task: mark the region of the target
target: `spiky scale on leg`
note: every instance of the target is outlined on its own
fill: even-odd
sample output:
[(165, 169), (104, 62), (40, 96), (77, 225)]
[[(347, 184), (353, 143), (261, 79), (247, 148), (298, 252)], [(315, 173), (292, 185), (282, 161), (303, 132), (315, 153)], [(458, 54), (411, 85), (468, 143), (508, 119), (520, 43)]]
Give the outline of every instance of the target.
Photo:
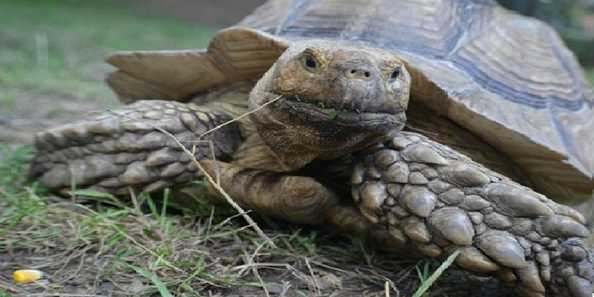
[[(429, 244), (449, 254), (457, 249), (463, 251), (455, 262), (462, 268), (484, 275), (492, 275), (517, 288), (518, 293), (523, 296), (569, 296), (574, 297), (591, 296), (594, 278), (592, 254), (586, 247), (582, 238), (587, 237), (589, 232), (583, 225), (584, 219), (577, 211), (554, 202), (539, 194), (479, 165), (467, 157), (417, 134), (402, 132), (374, 152), (362, 158), (353, 178), (353, 193), (362, 213), (372, 222), (377, 222), (374, 228), (391, 230), (384, 235), (399, 243), (399, 249), (405, 246), (429, 257), (435, 257), (443, 255), (425, 247)], [(412, 174), (422, 175), (427, 182), (411, 184)], [(394, 168), (407, 168), (407, 172), (400, 170), (398, 175), (409, 174), (394, 180)], [(377, 166), (388, 156), (395, 161), (387, 166)], [(382, 192), (367, 190), (370, 185), (375, 189), (386, 189)], [(378, 201), (396, 201), (390, 205)], [(395, 191), (386, 190), (395, 187), (403, 190)]]
[[(176, 102), (152, 100), (138, 102), (101, 115), (39, 133), (35, 138), (36, 156), (31, 165), (30, 176), (39, 180), (41, 184), (53, 190), (62, 191), (68, 190), (73, 185), (79, 188), (91, 187), (116, 194), (128, 194), (128, 186), (136, 190), (158, 190), (170, 185), (186, 182), (199, 176), (188, 158), (180, 149), (178, 144), (159, 129), (167, 131), (176, 137), (191, 151), (196, 146), (196, 157), (201, 160), (214, 157), (224, 159), (229, 158), (242, 141), (237, 124), (230, 124), (204, 137), (201, 134), (224, 122), (232, 119), (227, 114), (207, 108)], [(210, 141), (213, 145), (215, 152), (211, 152)]]

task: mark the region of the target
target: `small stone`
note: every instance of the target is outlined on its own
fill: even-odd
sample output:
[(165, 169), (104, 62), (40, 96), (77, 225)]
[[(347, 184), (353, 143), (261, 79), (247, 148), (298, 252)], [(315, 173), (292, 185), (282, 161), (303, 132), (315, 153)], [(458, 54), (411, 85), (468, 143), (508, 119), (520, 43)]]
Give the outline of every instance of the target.
[(402, 151), (402, 155), (404, 159), (410, 162), (415, 162), (432, 164), (445, 165), (449, 162), (444, 158), (433, 148), (427, 145), (423, 144), (414, 144), (407, 147)]
[(412, 184), (419, 185), (423, 185), (428, 183), (428, 180), (419, 172), (411, 172), (409, 176), (409, 183)]
[(486, 215), (484, 220), (487, 225), (492, 228), (499, 229), (506, 229), (512, 226), (511, 220), (507, 217), (502, 215), (495, 212), (492, 213), (487, 215)]
[(417, 217), (411, 216), (403, 221), (402, 227), (405, 233), (408, 237), (414, 241), (424, 243), (429, 243), (431, 239), (429, 232), (423, 221)]
[(461, 205), (461, 208), (472, 211), (477, 211), (486, 208), (490, 206), (489, 202), (477, 195), (470, 195), (465, 197), (464, 201)]
[(406, 186), (403, 191), (402, 200), (407, 209), (414, 214), (421, 217), (427, 217), (433, 210), (435, 206), (437, 198), (431, 191), (424, 187), (410, 186)]
[(464, 211), (453, 207), (444, 207), (446, 208), (439, 209), (432, 213), (429, 219), (429, 223), (430, 229), (437, 233), (438, 235), (454, 244), (461, 245), (471, 245), (475, 234), (472, 223)]
[(455, 188), (453, 188), (439, 195), (439, 199), (445, 203), (449, 205), (457, 205), (463, 201), (465, 197), (464, 193), (459, 189)]
[(488, 176), (481, 172), (481, 170), (476, 167), (465, 162), (455, 161), (448, 166), (444, 167), (439, 170), (446, 181), (464, 187), (472, 187), (481, 186), (491, 182)]
[(383, 177), (385, 181), (395, 183), (408, 183), (409, 171), (408, 166), (406, 163), (402, 162), (396, 162), (388, 167), (388, 169), (383, 173)]
[(493, 259), (498, 263), (507, 267), (517, 269), (527, 267), (527, 263), (525, 259), (524, 250), (515, 238), (507, 233), (500, 231), (492, 230), (486, 232), (478, 237), (476, 243), (480, 250), (481, 250), (488, 256)]

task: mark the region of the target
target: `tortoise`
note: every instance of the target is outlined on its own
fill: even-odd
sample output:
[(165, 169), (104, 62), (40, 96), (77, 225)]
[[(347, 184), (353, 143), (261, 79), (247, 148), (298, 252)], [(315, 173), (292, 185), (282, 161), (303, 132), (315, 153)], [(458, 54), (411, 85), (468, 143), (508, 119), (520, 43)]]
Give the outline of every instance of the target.
[(592, 256), (583, 239), (591, 232), (583, 225), (594, 217), (591, 209), (594, 165), (594, 96), (575, 58), (551, 27), (539, 21), (513, 13), (488, 0), (331, 1), (284, 0), (267, 2), (236, 26), (219, 31), (205, 50), (119, 52), (106, 60), (117, 68), (106, 80), (126, 107), (39, 133), (35, 138), (36, 154), (29, 174), (52, 190), (65, 192), (73, 186), (94, 188), (125, 196), (131, 189), (150, 192), (174, 185), (179, 196), (197, 190), (188, 183), (202, 175), (190, 157), (181, 150), (180, 144), (192, 150), (201, 165), (237, 202), (256, 211), (300, 224), (331, 225), (342, 231), (367, 234), (388, 250), (434, 258), (460, 251), (455, 264), (475, 274), (494, 276), (517, 289), (520, 296), (591, 296), (593, 279)]

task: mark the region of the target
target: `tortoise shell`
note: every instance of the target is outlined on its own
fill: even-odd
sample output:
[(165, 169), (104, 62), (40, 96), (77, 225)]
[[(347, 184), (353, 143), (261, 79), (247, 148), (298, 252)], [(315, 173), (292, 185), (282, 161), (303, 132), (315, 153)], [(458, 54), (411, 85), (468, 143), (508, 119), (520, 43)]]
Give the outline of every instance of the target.
[(214, 37), (207, 50), (128, 52), (114, 54), (107, 61), (120, 69), (108, 78), (108, 82), (124, 102), (150, 98), (184, 100), (214, 87), (238, 80), (259, 78), (291, 43), (306, 39), (325, 39), (366, 44), (395, 52), (403, 58), (412, 70), (414, 80), (410, 104), (422, 104), (475, 134), (509, 157), (523, 169), (536, 189), (566, 203), (577, 203), (591, 199), (594, 183), (592, 177), (594, 170), (594, 95), (575, 57), (552, 28), (540, 21), (511, 12), (488, 0), (342, 0), (279, 0), (266, 3), (234, 27), (223, 30)]

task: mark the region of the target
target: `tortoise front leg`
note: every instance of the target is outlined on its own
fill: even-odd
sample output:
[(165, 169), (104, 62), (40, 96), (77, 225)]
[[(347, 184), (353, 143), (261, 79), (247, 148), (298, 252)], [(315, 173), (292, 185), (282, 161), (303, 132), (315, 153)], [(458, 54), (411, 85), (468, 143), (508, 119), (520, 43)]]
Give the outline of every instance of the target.
[(239, 129), (235, 124), (227, 125), (203, 137), (201, 135), (218, 125), (232, 119), (226, 114), (207, 107), (168, 101), (151, 100), (137, 102), (95, 117), (41, 132), (35, 138), (36, 155), (31, 164), (30, 176), (39, 180), (42, 185), (50, 189), (64, 193), (73, 188), (93, 188), (119, 195), (128, 194), (129, 188), (139, 191), (152, 191), (176, 184), (188, 182), (200, 175), (188, 156), (184, 154), (175, 139), (162, 132), (165, 130), (174, 136), (190, 150), (196, 147), (196, 158), (203, 159), (214, 157), (224, 159), (229, 158), (241, 141)]
[(357, 165), (352, 179), (354, 199), (358, 204), (362, 212), (387, 239), (401, 248), (412, 250), (429, 257), (442, 257), (457, 250), (461, 252), (455, 263), (462, 268), (478, 274), (495, 276), (507, 283), (516, 287), (521, 296), (557, 296), (590, 297), (592, 293), (593, 271), (592, 255), (582, 239), (591, 234), (584, 224), (584, 218), (575, 210), (556, 203), (542, 195), (537, 193), (477, 164), (465, 156), (415, 133), (402, 133), (364, 157), (363, 161)]
[[(339, 199), (333, 191), (311, 177), (292, 175), (288, 173), (276, 172), (258, 169), (251, 169), (232, 164), (216, 161), (204, 160), (200, 162), (209, 174), (216, 180), (220, 180), (220, 185), (233, 200), (244, 207), (262, 214), (301, 224), (320, 225), (329, 220), (346, 229), (350, 232), (354, 230), (366, 230), (367, 222), (363, 217), (349, 218), (347, 214), (357, 213), (356, 209), (339, 205)], [(223, 203), (223, 198), (216, 192), (214, 198)]]

